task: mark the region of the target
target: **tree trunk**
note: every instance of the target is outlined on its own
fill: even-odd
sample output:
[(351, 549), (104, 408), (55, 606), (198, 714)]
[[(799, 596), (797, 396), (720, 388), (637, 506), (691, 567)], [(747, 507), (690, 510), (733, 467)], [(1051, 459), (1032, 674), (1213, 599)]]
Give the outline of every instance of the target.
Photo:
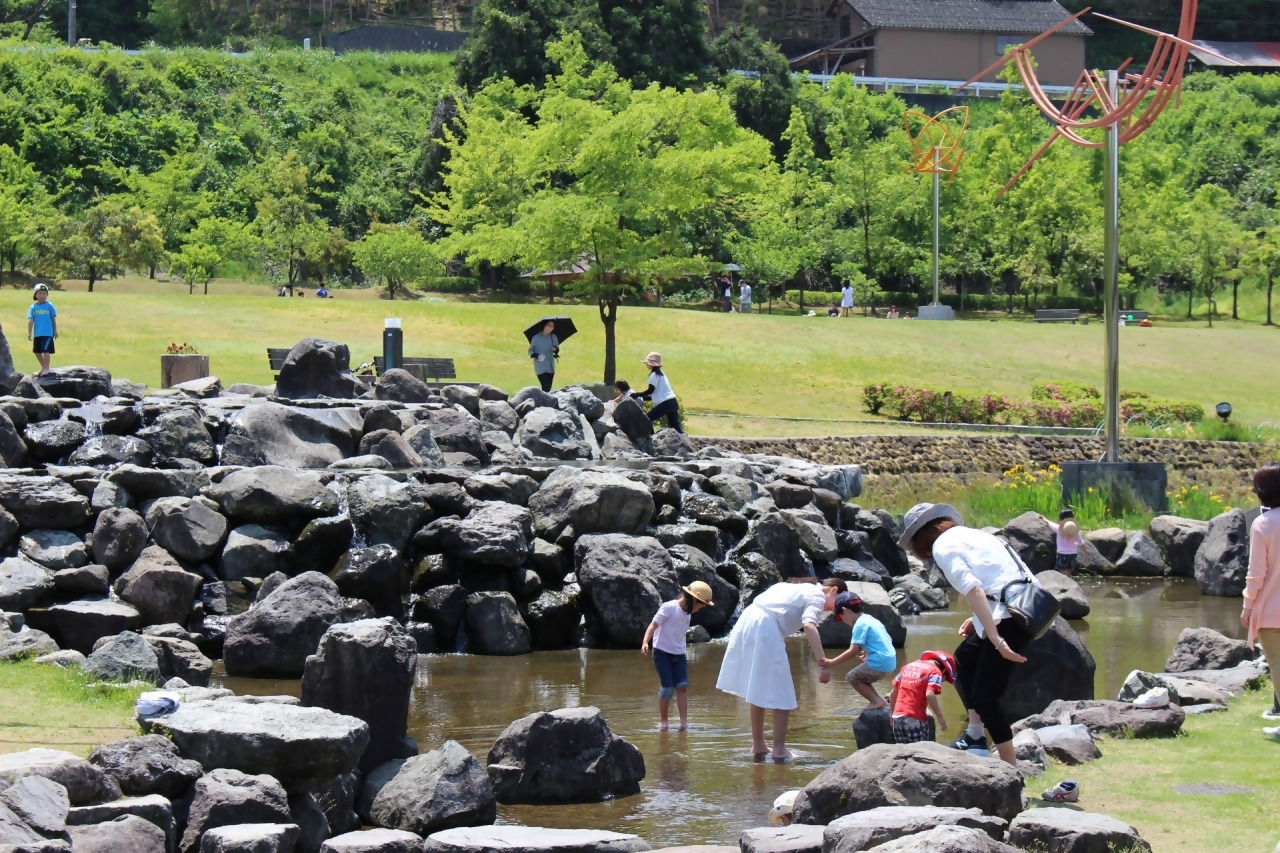
[(618, 295), (612, 294), (598, 299), (598, 310), (605, 332), (605, 354), (603, 384), (612, 385), (616, 378), (616, 322), (619, 299)]
[(97, 276), (97, 271), (94, 265), (89, 265), (88, 270), (88, 292), (94, 292), (94, 287)]
[(1186, 318), (1188, 320), (1192, 319), (1192, 305), (1194, 293), (1193, 287), (1189, 286), (1188, 295), (1188, 308)]
[(1238, 320), (1238, 292), (1239, 282), (1238, 278), (1232, 282), (1232, 319)]
[(1216, 303), (1212, 296), (1209, 296), (1208, 301), (1208, 327), (1212, 329), (1212, 324)]
[(1268, 282), (1267, 291), (1267, 308), (1265, 325), (1274, 325), (1272, 318), (1272, 295), (1274, 280), (1274, 276), (1269, 273), (1267, 281)]
[(156, 276), (156, 267), (153, 263), (149, 268), (149, 276), (148, 276), (150, 280), (155, 280)]
[(206, 279), (203, 286), (203, 295), (208, 296), (208, 290), (210, 279)]

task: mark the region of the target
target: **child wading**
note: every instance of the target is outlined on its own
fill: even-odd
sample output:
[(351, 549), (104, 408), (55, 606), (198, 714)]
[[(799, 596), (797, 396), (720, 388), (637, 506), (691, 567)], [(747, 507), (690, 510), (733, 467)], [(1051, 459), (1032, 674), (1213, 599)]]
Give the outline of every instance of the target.
[(1054, 532), (1056, 539), (1056, 558), (1055, 569), (1068, 577), (1072, 576), (1078, 564), (1078, 554), (1083, 541), (1079, 525), (1075, 519), (1073, 510), (1068, 507), (1060, 511), (1058, 524), (1045, 519)]
[(906, 744), (930, 740), (926, 706), (933, 714), (941, 731), (946, 731), (948, 726), (938, 699), (944, 682), (955, 683), (956, 660), (945, 651), (925, 651), (920, 659), (905, 665), (894, 680), (890, 700), (892, 707), (892, 730), (896, 744)]
[(660, 678), (659, 700), (660, 730), (667, 731), (669, 724), (669, 709), (671, 698), (676, 696), (681, 732), (688, 729), (687, 671), (686, 636), (693, 613), (712, 604), (713, 596), (711, 587), (703, 581), (695, 581), (683, 588), (683, 596), (662, 604), (646, 630), (641, 647), (642, 654), (649, 656), (651, 648), (655, 668)]
[(842, 592), (836, 598), (833, 618), (850, 623), (852, 627), (851, 643), (848, 649), (835, 658), (823, 661), (828, 667), (836, 665), (856, 655), (860, 663), (846, 674), (846, 680), (856, 691), (868, 701), (867, 712), (886, 708), (888, 704), (875, 688), (874, 684), (890, 675), (896, 667), (896, 656), (891, 639), (881, 622), (863, 611), (863, 600), (854, 592)]

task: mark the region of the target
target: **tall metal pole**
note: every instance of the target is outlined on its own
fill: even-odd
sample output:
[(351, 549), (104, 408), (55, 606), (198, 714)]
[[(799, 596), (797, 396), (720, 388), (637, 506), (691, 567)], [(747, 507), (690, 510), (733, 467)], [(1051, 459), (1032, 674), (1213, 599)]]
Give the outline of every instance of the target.
[(77, 4), (77, 0), (69, 0), (68, 5), (68, 46), (73, 47), (77, 44), (77, 24), (76, 20)]
[(932, 305), (939, 305), (939, 246), (940, 242), (939, 233), (939, 207), (940, 179), (939, 168), (941, 160), (941, 146), (934, 146), (933, 190), (934, 198), (933, 271), (933, 298)]
[[(1118, 216), (1119, 208), (1119, 122), (1113, 122), (1107, 129), (1104, 151), (1104, 229), (1104, 324), (1106, 331), (1105, 358), (1106, 362), (1105, 385), (1105, 462), (1115, 463), (1120, 461), (1119, 446), (1119, 409), (1118, 404), (1119, 370)], [(1112, 104), (1117, 102), (1118, 71), (1107, 71), (1107, 84)]]

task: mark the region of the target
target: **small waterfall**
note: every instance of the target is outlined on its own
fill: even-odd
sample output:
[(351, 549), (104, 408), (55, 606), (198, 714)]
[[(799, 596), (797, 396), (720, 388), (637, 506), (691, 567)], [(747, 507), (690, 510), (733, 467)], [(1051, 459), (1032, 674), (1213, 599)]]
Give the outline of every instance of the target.
[(338, 503), (338, 511), (334, 517), (345, 518), (352, 524), (354, 534), (348, 550), (368, 547), (367, 537), (351, 519), (347, 491), (350, 484), (350, 477), (340, 474), (335, 476), (326, 483), (326, 487), (336, 495)]

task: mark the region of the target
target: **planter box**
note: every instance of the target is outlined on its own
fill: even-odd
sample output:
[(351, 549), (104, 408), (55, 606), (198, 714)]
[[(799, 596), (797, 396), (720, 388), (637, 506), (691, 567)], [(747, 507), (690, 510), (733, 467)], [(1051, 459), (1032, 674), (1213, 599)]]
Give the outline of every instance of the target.
[(196, 354), (161, 354), (161, 388), (166, 389), (183, 382), (209, 377), (209, 356)]

